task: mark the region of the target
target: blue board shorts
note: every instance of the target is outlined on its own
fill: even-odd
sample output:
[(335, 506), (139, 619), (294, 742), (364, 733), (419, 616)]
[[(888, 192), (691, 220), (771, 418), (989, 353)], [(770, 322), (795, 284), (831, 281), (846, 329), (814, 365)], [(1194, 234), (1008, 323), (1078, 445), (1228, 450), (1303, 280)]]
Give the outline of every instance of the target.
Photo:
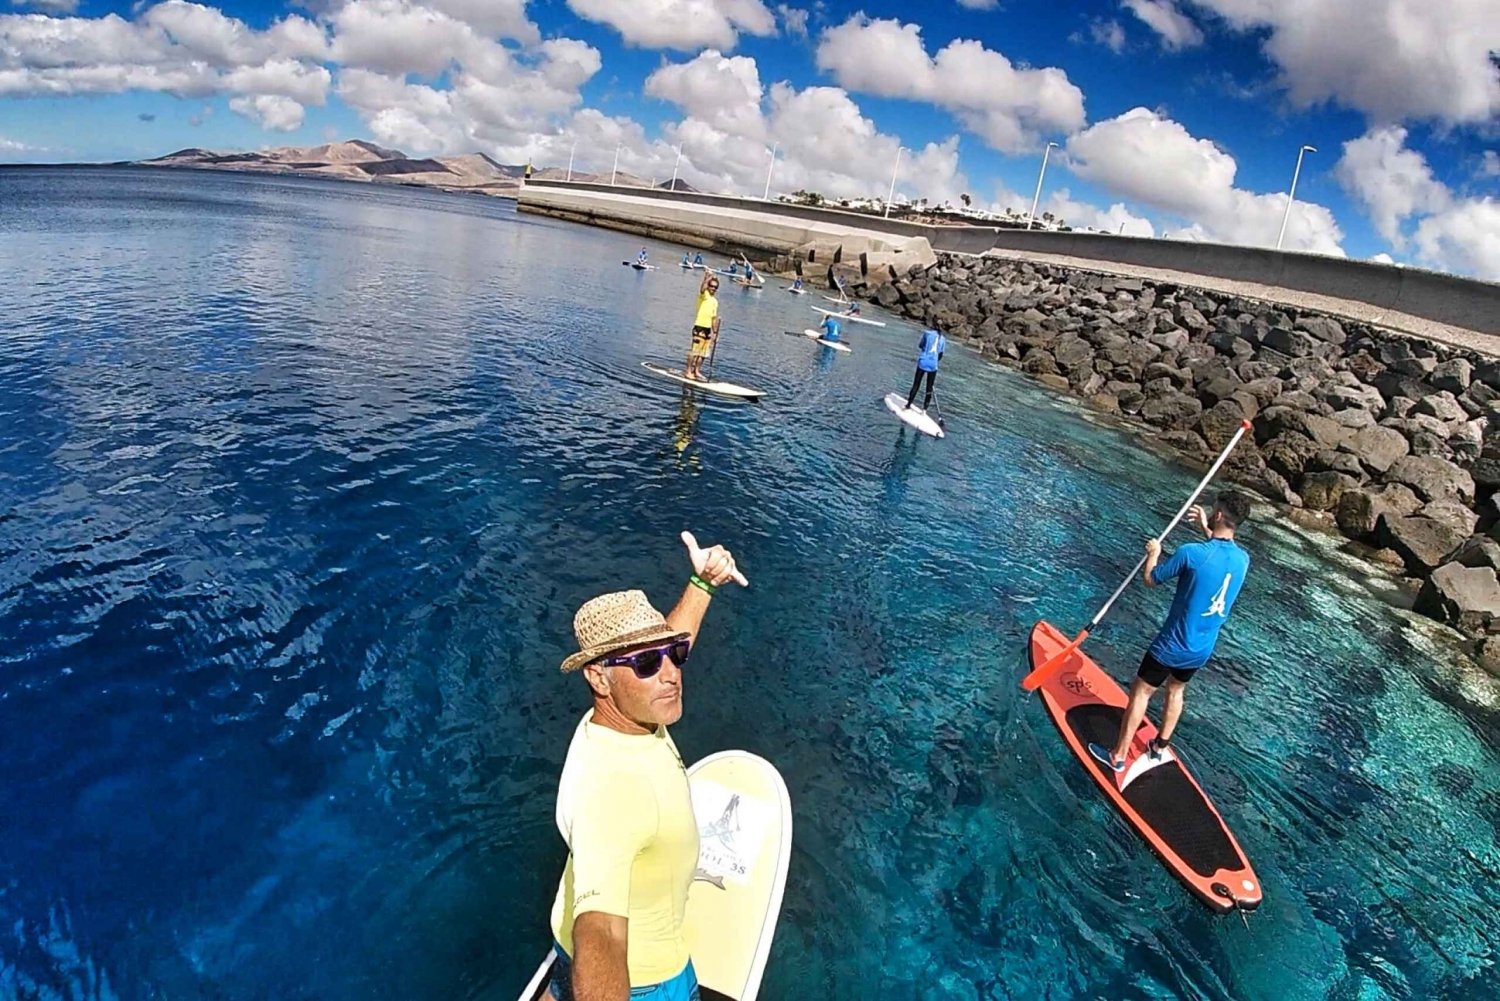
[[(690, 959), (684, 969), (670, 980), (661, 983), (631, 988), (630, 995), (631, 1001), (700, 1001), (700, 990), (693, 965)], [(574, 1001), (571, 978), (571, 961), (560, 944), (555, 942), (554, 949), (556, 957), (548, 996), (557, 1001)]]

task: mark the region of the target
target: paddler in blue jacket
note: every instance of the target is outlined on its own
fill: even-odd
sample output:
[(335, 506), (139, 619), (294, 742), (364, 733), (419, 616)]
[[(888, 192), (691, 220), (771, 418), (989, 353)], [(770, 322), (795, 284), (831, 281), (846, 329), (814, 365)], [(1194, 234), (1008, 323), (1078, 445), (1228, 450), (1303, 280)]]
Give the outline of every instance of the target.
[[(919, 341), (919, 354), (916, 370), (906, 403), (906, 409), (911, 409), (921, 382), (925, 376), (926, 386), (923, 411), (932, 405), (934, 384), (940, 362), (946, 350), (946, 339), (938, 330), (928, 329), (923, 332)], [(857, 305), (851, 307), (850, 315), (857, 315)]]
[(1245, 495), (1229, 490), (1218, 495), (1210, 513), (1199, 506), (1192, 507), (1190, 517), (1206, 537), (1206, 541), (1182, 545), (1165, 563), (1158, 565), (1162, 548), (1155, 538), (1146, 541), (1147, 558), (1143, 568), (1143, 581), (1150, 588), (1177, 579), (1176, 590), (1168, 617), (1145, 655), (1132, 687), (1115, 747), (1111, 749), (1092, 742), (1087, 748), (1092, 756), (1119, 773), (1125, 769), (1130, 745), (1156, 690), (1166, 681), (1167, 694), (1162, 724), (1148, 751), (1155, 755), (1168, 746), (1182, 712), (1186, 686), (1212, 655), (1221, 628), (1242, 588), (1249, 565), (1249, 554), (1235, 542), (1235, 530), (1249, 518), (1250, 506)]
[(840, 341), (841, 329), (841, 325), (836, 317), (827, 314), (820, 328), (823, 332), (823, 337), (820, 339), (832, 342), (836, 342)]

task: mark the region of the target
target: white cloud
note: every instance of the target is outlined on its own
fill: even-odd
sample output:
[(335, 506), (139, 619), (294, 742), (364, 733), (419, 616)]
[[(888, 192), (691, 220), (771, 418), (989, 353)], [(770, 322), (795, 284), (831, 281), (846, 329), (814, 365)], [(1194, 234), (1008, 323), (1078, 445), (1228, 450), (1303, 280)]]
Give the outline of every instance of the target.
[(784, 4), (779, 4), (775, 9), (787, 34), (794, 37), (806, 38), (808, 34), (809, 11)]
[(1378, 124), (1429, 118), (1452, 124), (1492, 124), (1500, 114), (1500, 76), (1492, 57), (1500, 48), (1500, 20), (1493, 0), (1363, 0), (1356, 3), (1333, 0), (1190, 0), (1195, 6), (1218, 14), (1234, 29), (1263, 36), (1263, 51), (1278, 67), (1293, 104), (1305, 108), (1328, 100), (1359, 111)]
[(1369, 259), (1371, 262), (1390, 265), (1398, 264), (1390, 254), (1382, 252), (1376, 254)]
[(334, 12), (330, 20), (334, 30), (332, 48), (333, 58), (341, 65), (367, 69), (389, 75), (415, 74), (434, 76), (481, 45), (494, 44), (481, 39), (469, 25), (438, 11), (402, 0), (353, 0)]
[(291, 16), (260, 32), (211, 8), (178, 0), (168, 0), (146, 10), (135, 22), (112, 14), (96, 18), (0, 15), (0, 95), (115, 93), (134, 90), (160, 91), (186, 98), (225, 94), (255, 99), (242, 105), (266, 110), (251, 116), (282, 129), (294, 117), (288, 105), (296, 103), (299, 122), (303, 105), (324, 103), (332, 76), (318, 61), (327, 54), (323, 30), (304, 18)]
[(1407, 130), (1398, 126), (1385, 126), (1344, 144), (1342, 156), (1334, 171), (1336, 178), (1365, 208), (1379, 233), (1399, 249), (1405, 245), (1401, 225), (1412, 215), (1436, 212), (1447, 206), (1451, 200), (1446, 186), (1436, 180), (1424, 157), (1419, 152), (1405, 148)]
[(1463, 200), (1440, 212), (1425, 218), (1418, 224), (1415, 236), (1419, 259), (1432, 266), (1445, 270), (1472, 275), (1489, 280), (1500, 280), (1500, 200), (1487, 197)]
[[(1067, 140), (1066, 153), (1073, 173), (1127, 199), (1137, 201), (1187, 221), (1187, 226), (1168, 231), (1166, 235), (1187, 239), (1250, 245), (1274, 245), (1287, 202), (1285, 193), (1259, 194), (1234, 187), (1237, 165), (1233, 157), (1211, 141), (1192, 137), (1182, 125), (1146, 108), (1135, 108), (1117, 117), (1096, 124)], [(1284, 247), (1341, 256), (1343, 233), (1328, 208), (1299, 199), (1291, 211)]]
[(973, 10), (993, 10), (998, 8), (999, 4), (999, 0), (957, 0), (960, 7)]
[(1414, 239), (1417, 259), (1427, 266), (1491, 279), (1500, 278), (1500, 203), (1491, 197), (1460, 198), (1435, 177), (1423, 153), (1406, 147), (1407, 131), (1399, 126), (1385, 126), (1344, 144), (1344, 152), (1335, 172), (1341, 184), (1366, 208), (1377, 230), (1398, 250), (1407, 246), (1406, 228), (1415, 219)]
[(281, 131), (292, 131), (301, 127), (304, 119), (304, 109), (302, 105), (288, 98), (276, 95), (258, 95), (251, 97), (234, 97), (229, 102), (230, 109), (266, 128)]
[(1163, 48), (1175, 51), (1200, 45), (1204, 42), (1203, 32), (1193, 21), (1178, 9), (1174, 0), (1122, 0), (1122, 5), (1161, 36)]
[(1479, 170), (1479, 176), (1490, 178), (1500, 177), (1500, 154), (1493, 150), (1485, 150), (1483, 156), (1481, 166)]
[(845, 88), (879, 96), (924, 101), (952, 111), (964, 126), (1001, 151), (1016, 152), (1034, 146), (1040, 134), (1075, 131), (1085, 123), (1082, 93), (1059, 68), (1018, 68), (1003, 55), (974, 40), (954, 40), (932, 57), (927, 54), (917, 25), (856, 14), (844, 23), (825, 31), (817, 49), (817, 64)]
[(1126, 39), (1124, 29), (1118, 21), (1112, 20), (1097, 19), (1090, 22), (1090, 36), (1095, 43), (1103, 46), (1118, 54), (1124, 50)]
[[(880, 132), (842, 88), (812, 87), (800, 90), (785, 82), (763, 87), (755, 60), (745, 56), (728, 57), (712, 49), (685, 63), (665, 65), (647, 78), (645, 92), (678, 105), (686, 117), (663, 130), (668, 146), (684, 145), (683, 176), (705, 190), (760, 191), (764, 185), (770, 145), (779, 144), (774, 190), (810, 189), (834, 198), (883, 195), (888, 187), (900, 138)], [(968, 185), (958, 168), (957, 136), (945, 141), (902, 153), (898, 190), (934, 200), (955, 199)]]
[(528, 45), (535, 45), (541, 40), (538, 28), (526, 15), (527, 0), (423, 0), (427, 5), (455, 19), (471, 26), (486, 37), (513, 39)]
[(0, 154), (24, 152), (32, 151), (34, 147), (19, 141), (0, 136)]
[(567, 0), (568, 5), (578, 16), (613, 27), (628, 44), (646, 48), (691, 51), (708, 48), (733, 49), (740, 32), (756, 36), (769, 36), (776, 33), (775, 15), (759, 0)]
[(1132, 212), (1122, 203), (1116, 202), (1105, 209), (1073, 199), (1069, 190), (1065, 188), (1054, 192), (1044, 199), (1038, 209), (1038, 213), (1047, 212), (1064, 221), (1073, 229), (1092, 229), (1112, 234), (1143, 237), (1155, 237), (1156, 229), (1149, 220)]

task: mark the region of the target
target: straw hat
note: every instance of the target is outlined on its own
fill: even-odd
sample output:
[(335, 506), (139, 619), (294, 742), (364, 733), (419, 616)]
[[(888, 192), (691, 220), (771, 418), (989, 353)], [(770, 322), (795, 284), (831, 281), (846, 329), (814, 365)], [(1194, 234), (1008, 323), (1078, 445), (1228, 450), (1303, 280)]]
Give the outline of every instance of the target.
[(685, 635), (681, 631), (671, 628), (661, 613), (650, 604), (645, 594), (638, 589), (600, 595), (585, 603), (576, 613), (574, 623), (575, 636), (580, 649), (561, 663), (561, 671), (566, 672), (577, 670), (590, 662), (613, 652), (656, 641), (664, 641)]

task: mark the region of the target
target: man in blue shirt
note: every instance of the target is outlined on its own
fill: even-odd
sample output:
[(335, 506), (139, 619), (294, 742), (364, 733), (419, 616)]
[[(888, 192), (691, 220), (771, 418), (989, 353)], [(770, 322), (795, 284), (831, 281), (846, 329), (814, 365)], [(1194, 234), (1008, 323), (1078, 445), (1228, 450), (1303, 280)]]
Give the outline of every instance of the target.
[(831, 315), (827, 315), (820, 327), (823, 332), (823, 337), (820, 339), (832, 342), (839, 342), (841, 334), (841, 326), (837, 318)]
[(1115, 746), (1111, 749), (1093, 742), (1087, 747), (1091, 755), (1119, 773), (1124, 770), (1129, 747), (1155, 691), (1166, 681), (1167, 693), (1161, 728), (1149, 751), (1155, 755), (1169, 744), (1184, 705), (1185, 686), (1212, 655), (1220, 630), (1241, 589), (1249, 566), (1249, 554), (1234, 541), (1235, 531), (1249, 517), (1249, 501), (1244, 495), (1229, 490), (1219, 495), (1210, 513), (1195, 505), (1190, 516), (1207, 537), (1205, 542), (1184, 544), (1160, 567), (1161, 545), (1157, 539), (1147, 540), (1143, 579), (1149, 588), (1177, 579), (1177, 587), (1168, 617), (1145, 655), (1132, 689)]
[(946, 348), (946, 341), (943, 335), (933, 328), (923, 332), (919, 341), (919, 355), (916, 370), (906, 403), (906, 408), (910, 409), (916, 396), (921, 382), (925, 375), (926, 385), (923, 407), (924, 411), (931, 406), (933, 399), (933, 390), (936, 373)]

